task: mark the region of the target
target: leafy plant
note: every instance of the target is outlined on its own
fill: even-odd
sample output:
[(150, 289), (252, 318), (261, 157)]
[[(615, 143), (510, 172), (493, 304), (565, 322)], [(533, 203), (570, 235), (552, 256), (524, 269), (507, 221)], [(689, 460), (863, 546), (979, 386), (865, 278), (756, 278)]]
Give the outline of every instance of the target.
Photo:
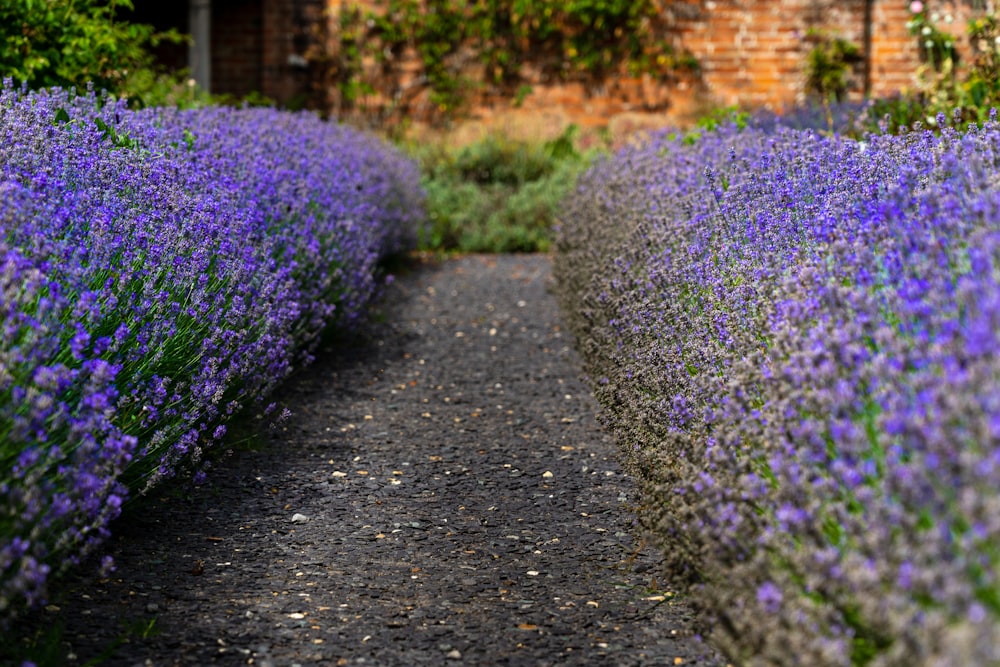
[[(58, 667), (65, 664), (66, 658), (64, 648), (65, 622), (60, 620), (53, 624), (42, 627), (25, 636), (15, 638), (7, 636), (0, 638), (0, 657), (7, 659), (13, 658), (23, 666), (31, 665), (38, 667)], [(114, 657), (119, 648), (125, 643), (136, 640), (144, 640), (160, 634), (160, 628), (156, 627), (157, 617), (128, 619), (117, 619), (120, 629), (119, 634), (109, 641), (96, 656), (83, 663), (81, 667), (98, 667)]]
[[(915, 2), (910, 5), (912, 17), (907, 26), (911, 34), (917, 37), (922, 60), (930, 66), (934, 71), (941, 72), (954, 66), (959, 60), (959, 54), (954, 36), (949, 33), (938, 28), (937, 24), (941, 17), (938, 13), (931, 13), (922, 2)], [(950, 23), (952, 19), (949, 14), (944, 16), (945, 21)]]
[(847, 39), (816, 29), (811, 29), (807, 32), (806, 39), (814, 44), (807, 56), (806, 85), (809, 91), (819, 96), (824, 103), (832, 101), (842, 102), (848, 88), (848, 77), (853, 67), (863, 59), (859, 47)]
[(0, 73), (32, 88), (55, 87), (75, 87), (82, 91), (89, 85), (115, 94), (141, 98), (155, 87), (163, 84), (164, 73), (158, 70), (149, 49), (163, 42), (181, 42), (185, 38), (175, 30), (159, 32), (149, 25), (120, 21), (117, 17), (119, 10), (133, 10), (132, 0), (10, 0), (0, 4)]
[[(677, 54), (661, 37), (665, 16), (653, 0), (576, 0), (568, 3), (549, 0), (383, 0), (372, 11), (349, 6), (341, 9), (335, 25), (329, 71), (344, 109), (353, 109), (365, 92), (375, 98), (386, 114), (411, 112), (422, 91), (427, 90), (433, 114), (445, 119), (459, 114), (472, 94), (492, 91), (513, 97), (518, 104), (529, 91), (522, 71), (529, 66), (549, 80), (598, 81), (615, 74), (649, 73), (662, 78), (672, 77), (677, 70), (697, 68), (691, 56)], [(416, 76), (405, 75), (398, 67), (408, 52), (417, 54), (421, 70)]]
[(875, 102), (872, 116), (877, 120), (887, 119), (884, 127), (892, 132), (919, 124), (936, 128), (938, 115), (943, 114), (951, 121), (982, 123), (988, 119), (991, 107), (1000, 105), (1000, 27), (995, 13), (985, 13), (970, 20), (965, 30), (970, 58), (964, 63), (960, 57), (959, 38), (939, 25), (953, 23), (953, 16), (930, 11), (922, 2), (910, 2), (911, 20), (907, 23), (910, 32), (917, 40), (922, 62), (917, 72), (919, 85), (914, 93)]
[(1000, 21), (994, 13), (971, 20), (968, 25), (968, 32), (972, 54), (971, 66), (964, 87), (969, 103), (979, 110), (1000, 103)]
[(557, 214), (559, 203), (572, 187), (578, 175), (590, 161), (572, 146), (575, 128), (571, 127), (562, 135), (550, 141), (536, 143), (515, 141), (500, 135), (492, 135), (475, 144), (453, 150), (441, 146), (423, 147), (416, 152), (423, 168), (429, 223), (422, 245), (426, 249), (442, 251), (487, 252), (522, 252), (543, 251), (548, 248), (551, 229)]

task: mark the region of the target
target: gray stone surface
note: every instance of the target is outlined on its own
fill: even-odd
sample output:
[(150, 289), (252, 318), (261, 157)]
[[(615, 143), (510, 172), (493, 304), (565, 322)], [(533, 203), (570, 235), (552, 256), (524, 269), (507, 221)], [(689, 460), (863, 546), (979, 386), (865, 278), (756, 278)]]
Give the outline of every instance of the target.
[(474, 256), (417, 266), (396, 279), (380, 308), (385, 316), (364, 340), (331, 342), (314, 364), (286, 382), (278, 397), (295, 415), (271, 434), (267, 446), (240, 452), (218, 464), (206, 486), (167, 493), (143, 502), (114, 527), (116, 537), (110, 545), (119, 567), (109, 580), (78, 579), (20, 633), (63, 621), (62, 653), (68, 666), (105, 654), (104, 665), (616, 665), (725, 665), (725, 661), (691, 634), (690, 613), (662, 579), (656, 555), (636, 541), (628, 508), (634, 489), (615, 461), (616, 448), (596, 422), (596, 406), (580, 376), (578, 361), (549, 291), (550, 259), (534, 256)]

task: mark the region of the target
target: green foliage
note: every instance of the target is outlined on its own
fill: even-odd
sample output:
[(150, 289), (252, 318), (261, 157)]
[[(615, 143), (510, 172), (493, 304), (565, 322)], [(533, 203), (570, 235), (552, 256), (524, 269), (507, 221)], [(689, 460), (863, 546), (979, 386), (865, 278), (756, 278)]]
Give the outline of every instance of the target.
[[(116, 128), (109, 125), (100, 118), (96, 118), (95, 123), (99, 131), (102, 131), (102, 139), (109, 140), (117, 148), (129, 149), (136, 150), (141, 148), (141, 144), (135, 139), (131, 137), (126, 133), (119, 133)], [(64, 114), (64, 110), (60, 109)]]
[(145, 68), (130, 73), (128, 79), (117, 94), (128, 98), (130, 105), (135, 108), (166, 106), (185, 108), (202, 107), (213, 104), (227, 104), (234, 105), (240, 103), (229, 96), (212, 95), (197, 87), (192, 79), (187, 79), (185, 70), (174, 72), (163, 72), (153, 68)]
[(921, 11), (912, 13), (908, 26), (911, 33), (918, 41), (922, 62), (917, 74), (919, 84), (914, 94), (876, 102), (872, 114), (881, 121), (887, 130), (895, 132), (919, 124), (935, 127), (939, 124), (938, 116), (943, 113), (947, 121), (957, 126), (970, 122), (983, 122), (988, 119), (991, 108), (1000, 106), (1000, 23), (996, 14), (986, 13), (970, 20), (965, 31), (970, 59), (966, 62), (961, 61), (956, 37), (950, 32), (939, 28), (939, 22), (951, 23), (951, 16), (932, 13), (921, 5)]
[(696, 123), (697, 128), (706, 132), (712, 132), (725, 125), (734, 124), (740, 129), (746, 128), (751, 118), (751, 114), (745, 110), (735, 106), (713, 109), (710, 113), (698, 119)]
[(491, 135), (481, 142), (458, 151), (448, 169), (456, 173), (461, 179), (484, 185), (494, 184), (515, 185), (519, 186), (529, 182), (538, 180), (552, 171), (554, 166), (552, 158), (544, 147), (511, 141), (498, 135)]
[(722, 126), (734, 125), (741, 130), (747, 127), (752, 117), (751, 113), (736, 106), (720, 108), (715, 108), (705, 115), (696, 120), (695, 127), (683, 134), (683, 141), (687, 144), (694, 144), (705, 135), (712, 133)]
[[(524, 86), (522, 71), (527, 64), (548, 79), (599, 80), (614, 74), (648, 73), (669, 78), (676, 70), (697, 67), (689, 55), (676, 55), (670, 45), (660, 38), (665, 15), (654, 0), (573, 0), (565, 3), (552, 0), (381, 0), (373, 12), (349, 5), (341, 8), (336, 26), (330, 72), (345, 108), (352, 108), (363, 96), (378, 93), (404, 109), (419, 87), (426, 86), (436, 111), (446, 118), (458, 114), (471, 93), (488, 87), (511, 96), (520, 104), (531, 89)], [(394, 68), (408, 49), (417, 54), (422, 70), (415, 81), (404, 82)]]
[(903, 128), (908, 127), (915, 121), (922, 121), (925, 116), (925, 106), (918, 96), (910, 95), (894, 95), (886, 98), (880, 98), (872, 100), (867, 122), (862, 123), (865, 130), (874, 132), (883, 131), (897, 133)]
[(930, 14), (927, 9), (921, 6), (921, 10), (914, 13), (907, 26), (911, 34), (917, 38), (920, 51), (921, 59), (935, 71), (940, 72), (958, 63), (959, 55), (955, 39), (953, 35), (938, 28), (936, 22), (940, 16), (936, 14)]
[(524, 101), (533, 91), (532, 86), (525, 84), (518, 87), (514, 94), (512, 105), (516, 108), (522, 106)]
[(14, 657), (22, 664), (33, 664), (42, 667), (48, 667), (58, 665), (63, 658), (61, 643), (65, 632), (64, 621), (59, 621), (43, 626), (29, 633), (20, 635), (15, 638), (12, 634), (4, 633), (0, 638), (0, 656)]
[(972, 68), (965, 84), (966, 92), (972, 104), (979, 108), (997, 105), (1000, 97), (1000, 21), (994, 13), (969, 21), (968, 33), (973, 54)]
[(425, 250), (470, 252), (526, 252), (545, 251), (549, 244), (551, 227), (557, 216), (559, 203), (574, 185), (578, 176), (590, 162), (576, 151), (572, 144), (573, 127), (560, 137), (545, 143), (520, 142), (496, 135), (461, 149), (448, 149), (441, 146), (422, 147), (415, 152), (423, 167), (429, 221), (427, 236), (421, 242)]
[(214, 104), (229, 105), (272, 106), (274, 101), (254, 93), (244, 97), (210, 94), (196, 87), (186, 70), (168, 71), (157, 65), (151, 49), (162, 43), (183, 43), (189, 38), (174, 29), (158, 33), (153, 26), (119, 20), (118, 13), (134, 10), (133, 0), (0, 0), (0, 75), (33, 88), (52, 87), (105, 90), (117, 97), (127, 98), (132, 107), (173, 106), (188, 108)]
[(814, 44), (807, 55), (806, 82), (808, 91), (819, 96), (824, 103), (832, 101), (842, 102), (848, 88), (848, 76), (855, 65), (863, 60), (860, 48), (852, 42), (820, 30), (810, 29), (805, 37)]
[(133, 10), (132, 0), (4, 0), (0, 5), (0, 74), (26, 84), (30, 88), (57, 87), (85, 89), (89, 83), (97, 89), (142, 100), (160, 87), (167, 85), (164, 73), (157, 71), (149, 49), (164, 41), (182, 42), (183, 38), (177, 31), (157, 32), (152, 26), (119, 21), (116, 17), (118, 10)]

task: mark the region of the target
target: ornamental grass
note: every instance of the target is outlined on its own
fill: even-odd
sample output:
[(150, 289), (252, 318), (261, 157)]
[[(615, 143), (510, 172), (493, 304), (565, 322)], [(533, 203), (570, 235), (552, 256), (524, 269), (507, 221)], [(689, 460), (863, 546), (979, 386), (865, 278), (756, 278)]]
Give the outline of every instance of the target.
[(7, 83), (0, 92), (0, 601), (0, 619), (45, 599), (48, 581), (99, 548), (126, 499), (178, 474), (203, 476), (207, 452), (222, 443), (228, 422), (246, 408), (267, 413), (266, 396), (293, 368), (308, 362), (324, 327), (357, 327), (383, 283), (379, 261), (414, 245), (422, 216), (423, 197), (416, 166), (379, 140), (311, 116), (266, 109), (129, 110), (114, 99), (62, 91), (28, 92)]
[(726, 125), (696, 137), (657, 136), (593, 166), (564, 204), (555, 257), (559, 291), (605, 417), (645, 494), (640, 519), (662, 549), (673, 577), (682, 577), (712, 639), (739, 665), (1000, 665), (1000, 226), (1000, 127), (994, 118), (980, 127), (866, 136), (863, 141), (776, 126), (766, 129)]

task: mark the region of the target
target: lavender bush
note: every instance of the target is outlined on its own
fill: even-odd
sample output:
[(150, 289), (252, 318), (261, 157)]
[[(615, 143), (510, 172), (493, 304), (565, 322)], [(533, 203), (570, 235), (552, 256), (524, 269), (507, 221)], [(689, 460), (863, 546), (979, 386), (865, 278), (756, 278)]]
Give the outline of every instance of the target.
[(270, 390), (298, 364), (306, 363), (324, 326), (356, 327), (380, 286), (378, 261), (415, 243), (423, 206), (416, 166), (375, 139), (311, 116), (259, 109), (149, 109), (135, 113), (114, 100), (59, 91), (26, 93), (7, 84), (0, 93), (0, 528), (0, 618), (44, 598), (48, 578), (85, 557), (103, 541), (129, 492), (143, 491), (183, 469), (200, 475), (203, 453), (224, 438), (227, 420), (245, 407), (262, 403)]
[(672, 576), (684, 578), (714, 640), (739, 665), (999, 665), (1000, 657), (1000, 126), (993, 120), (979, 128), (865, 137), (864, 142), (802, 130), (723, 127), (695, 139), (659, 136), (591, 168), (565, 206), (556, 262), (559, 291), (604, 414), (646, 496), (640, 517), (662, 549)]

